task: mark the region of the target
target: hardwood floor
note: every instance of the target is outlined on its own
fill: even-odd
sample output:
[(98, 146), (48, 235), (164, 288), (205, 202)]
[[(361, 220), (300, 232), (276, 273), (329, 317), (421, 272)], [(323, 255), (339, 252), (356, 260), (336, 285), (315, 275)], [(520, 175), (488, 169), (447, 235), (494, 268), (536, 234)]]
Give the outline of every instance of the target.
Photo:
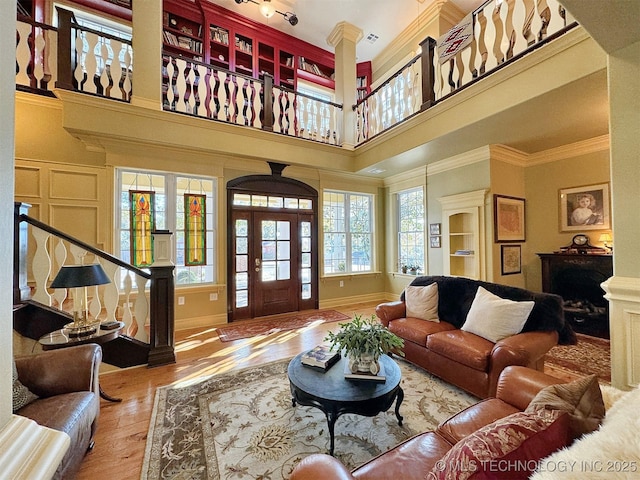
[[(151, 368), (139, 367), (103, 374), (100, 379), (102, 388), (109, 395), (124, 399), (120, 404), (101, 400), (101, 411), (93, 450), (87, 454), (77, 478), (78, 480), (115, 479), (132, 479), (140, 477), (149, 423), (153, 407), (156, 388), (178, 381), (201, 377), (291, 357), (303, 350), (312, 348), (323, 340), (329, 330), (338, 328), (339, 321), (306, 328), (301, 332), (287, 331), (255, 339), (242, 339), (231, 342), (220, 342), (214, 328), (176, 331), (176, 350), (177, 362), (173, 365)], [(362, 304), (334, 309), (350, 316), (359, 313), (366, 316), (374, 313), (375, 304)]]
[[(255, 339), (243, 339), (224, 343), (220, 341), (214, 329), (183, 330), (176, 332), (176, 344), (177, 362), (172, 365), (152, 368), (138, 367), (101, 375), (101, 385), (107, 394), (124, 399), (120, 404), (101, 400), (101, 412), (93, 451), (88, 453), (77, 476), (77, 480), (116, 479), (139, 479), (142, 466), (148, 428), (153, 406), (156, 388), (178, 381), (182, 381), (291, 357), (303, 350), (312, 348), (323, 340), (329, 330), (338, 328), (339, 321), (306, 328), (301, 332), (287, 331)], [(357, 313), (367, 316), (373, 314), (376, 304), (361, 304), (335, 309), (351, 317)], [(568, 380), (576, 378), (560, 371), (547, 373)]]

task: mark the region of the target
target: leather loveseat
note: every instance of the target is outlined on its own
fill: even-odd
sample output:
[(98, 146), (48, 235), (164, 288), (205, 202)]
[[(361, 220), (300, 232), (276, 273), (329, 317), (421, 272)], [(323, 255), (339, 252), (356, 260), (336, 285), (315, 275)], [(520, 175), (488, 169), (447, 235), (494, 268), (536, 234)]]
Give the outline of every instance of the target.
[[(427, 321), (407, 315), (407, 307), (404, 290), (399, 301), (384, 303), (377, 306), (376, 313), (380, 320), (388, 329), (404, 339), (404, 352), (406, 360), (419, 366), (449, 383), (455, 385), (480, 398), (495, 397), (497, 381), (502, 370), (509, 365), (519, 365), (542, 371), (544, 366), (544, 356), (556, 344), (576, 344), (576, 337), (570, 326), (565, 322), (561, 297), (552, 294), (538, 293), (519, 288), (458, 277), (438, 276), (420, 276), (411, 282), (410, 287), (427, 287), (437, 282), (437, 321)], [(503, 300), (518, 302), (535, 302), (520, 332), (495, 342), (462, 329), (480, 287)], [(485, 315), (488, 324), (495, 320), (489, 315)]]
[(14, 358), (19, 382), (39, 397), (13, 413), (29, 418), (39, 424), (68, 434), (71, 440), (69, 448), (54, 475), (54, 479), (70, 479), (74, 478), (87, 451), (93, 447), (93, 437), (96, 429), (100, 406), (98, 370), (102, 359), (102, 350), (98, 344), (88, 344), (48, 351), (34, 355)]
[[(451, 474), (446, 478), (463, 478), (465, 463), (449, 462), (443, 461), (443, 457), (459, 442), (463, 443), (467, 437), (482, 428), (518, 412), (523, 412), (537, 393), (545, 387), (564, 382), (541, 372), (524, 367), (512, 366), (504, 370), (497, 384), (496, 397), (483, 400), (467, 408), (440, 424), (435, 431), (418, 434), (357, 468), (351, 472), (337, 459), (325, 454), (313, 454), (302, 459), (292, 472), (290, 480), (387, 480), (391, 479), (414, 480), (425, 480), (434, 468), (444, 474)], [(528, 467), (534, 466), (537, 458), (521, 464)], [(553, 453), (555, 445), (548, 445), (546, 454)], [(496, 463), (487, 466), (500, 469), (503, 465)], [(496, 475), (490, 478), (505, 478)], [(558, 439), (562, 443), (567, 439)], [(531, 449), (525, 453), (531, 455)]]

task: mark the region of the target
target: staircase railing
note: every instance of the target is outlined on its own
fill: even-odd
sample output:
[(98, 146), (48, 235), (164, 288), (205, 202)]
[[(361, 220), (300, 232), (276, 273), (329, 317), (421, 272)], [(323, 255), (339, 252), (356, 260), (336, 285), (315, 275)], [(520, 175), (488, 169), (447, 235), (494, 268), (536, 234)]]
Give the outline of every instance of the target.
[[(67, 313), (69, 306), (67, 289), (51, 289), (49, 285), (61, 266), (100, 263), (110, 280), (109, 284), (99, 286), (87, 287), (87, 303), (90, 317), (97, 321), (122, 321), (125, 325), (123, 332), (124, 336), (148, 347), (147, 364), (153, 366), (175, 362), (174, 343), (174, 320), (173, 301), (174, 295), (173, 266), (151, 266), (148, 271), (142, 270), (42, 222), (27, 215), (30, 204), (16, 203), (14, 209), (15, 236), (14, 243), (14, 306), (31, 300)], [(30, 271), (32, 280), (27, 279)]]

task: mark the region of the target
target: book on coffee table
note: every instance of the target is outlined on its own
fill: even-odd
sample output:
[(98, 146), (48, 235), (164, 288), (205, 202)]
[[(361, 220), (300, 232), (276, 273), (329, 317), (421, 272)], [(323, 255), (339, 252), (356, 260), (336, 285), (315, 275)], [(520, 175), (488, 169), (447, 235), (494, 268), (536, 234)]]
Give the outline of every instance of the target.
[(335, 364), (341, 357), (339, 352), (331, 350), (328, 345), (318, 345), (301, 356), (301, 361), (303, 365), (325, 371)]
[(352, 380), (360, 380), (377, 382), (384, 383), (386, 379), (384, 368), (384, 364), (380, 363), (380, 370), (377, 374), (373, 374), (368, 372), (351, 372), (349, 366), (349, 362), (345, 362), (344, 373), (345, 379)]

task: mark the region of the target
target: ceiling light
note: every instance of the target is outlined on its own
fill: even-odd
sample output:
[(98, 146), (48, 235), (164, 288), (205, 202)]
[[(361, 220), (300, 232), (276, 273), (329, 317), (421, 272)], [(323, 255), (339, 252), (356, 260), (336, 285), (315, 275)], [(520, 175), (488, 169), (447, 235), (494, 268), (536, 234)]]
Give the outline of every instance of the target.
[(262, 14), (267, 18), (269, 18), (273, 16), (276, 12), (275, 7), (272, 5), (270, 0), (263, 0), (259, 7)]
[(278, 11), (273, 5), (270, 0), (262, 0), (259, 2), (255, 0), (235, 0), (235, 4), (249, 3), (253, 3), (259, 6), (261, 14), (267, 18), (271, 18), (273, 16), (277, 13), (283, 16), (285, 20), (289, 22), (293, 26), (298, 24), (299, 20), (296, 14), (292, 12), (286, 12), (286, 13)]

